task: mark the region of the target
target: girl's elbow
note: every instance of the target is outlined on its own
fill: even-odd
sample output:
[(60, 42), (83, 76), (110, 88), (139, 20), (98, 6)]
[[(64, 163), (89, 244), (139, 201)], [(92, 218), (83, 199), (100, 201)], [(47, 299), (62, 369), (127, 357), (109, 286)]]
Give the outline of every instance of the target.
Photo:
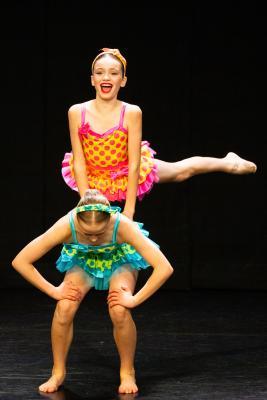
[(165, 264), (162, 264), (155, 268), (159, 268), (159, 272), (160, 270), (163, 277), (165, 280), (169, 278), (173, 273), (174, 272), (174, 268), (169, 264), (163, 263)]
[(174, 270), (174, 269), (170, 264), (168, 267), (168, 275), (169, 277), (173, 274)]
[(11, 263), (11, 266), (15, 269), (17, 269), (17, 262), (16, 258), (14, 258)]
[(12, 260), (11, 265), (14, 269), (18, 271), (20, 268), (20, 267), (24, 260), (23, 259), (20, 255), (18, 255)]

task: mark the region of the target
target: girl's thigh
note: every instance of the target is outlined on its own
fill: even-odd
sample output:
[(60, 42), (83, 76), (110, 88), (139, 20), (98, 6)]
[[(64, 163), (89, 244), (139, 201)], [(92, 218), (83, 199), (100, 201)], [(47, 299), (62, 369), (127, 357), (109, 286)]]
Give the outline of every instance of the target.
[(138, 271), (133, 269), (129, 265), (125, 264), (114, 272), (110, 281), (110, 286), (109, 291), (113, 291), (114, 290), (119, 289), (122, 287), (126, 287), (133, 293), (134, 291), (138, 275)]
[(70, 282), (74, 285), (78, 287), (81, 291), (83, 295), (83, 296), (91, 289), (92, 285), (92, 278), (81, 268), (77, 266), (75, 266), (66, 272), (64, 279), (64, 282)]

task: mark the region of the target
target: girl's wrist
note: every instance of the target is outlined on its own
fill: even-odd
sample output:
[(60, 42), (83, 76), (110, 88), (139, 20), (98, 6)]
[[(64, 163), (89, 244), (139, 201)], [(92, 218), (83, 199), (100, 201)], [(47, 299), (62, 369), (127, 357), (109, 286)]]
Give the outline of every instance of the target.
[(48, 292), (47, 290), (47, 295), (52, 298), (56, 300), (58, 300), (58, 290), (57, 290), (58, 288), (52, 285), (51, 284), (51, 288), (49, 288)]

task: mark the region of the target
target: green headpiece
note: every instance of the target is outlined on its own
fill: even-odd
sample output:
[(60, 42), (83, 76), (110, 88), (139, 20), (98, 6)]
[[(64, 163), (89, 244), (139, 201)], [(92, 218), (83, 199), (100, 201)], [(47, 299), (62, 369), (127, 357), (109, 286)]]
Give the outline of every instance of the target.
[(110, 214), (114, 214), (120, 212), (121, 210), (121, 208), (116, 206), (109, 206), (102, 204), (91, 204), (87, 205), (83, 205), (76, 208), (76, 213), (78, 213), (88, 211), (98, 211), (105, 212)]

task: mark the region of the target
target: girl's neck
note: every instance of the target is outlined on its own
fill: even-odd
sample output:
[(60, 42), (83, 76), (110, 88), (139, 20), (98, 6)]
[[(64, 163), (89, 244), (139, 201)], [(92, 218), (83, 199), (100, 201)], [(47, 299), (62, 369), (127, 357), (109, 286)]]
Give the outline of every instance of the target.
[(93, 102), (93, 106), (97, 112), (102, 113), (107, 113), (112, 111), (117, 108), (120, 103), (121, 105), (121, 101), (116, 98), (106, 101), (98, 97), (91, 102)]

